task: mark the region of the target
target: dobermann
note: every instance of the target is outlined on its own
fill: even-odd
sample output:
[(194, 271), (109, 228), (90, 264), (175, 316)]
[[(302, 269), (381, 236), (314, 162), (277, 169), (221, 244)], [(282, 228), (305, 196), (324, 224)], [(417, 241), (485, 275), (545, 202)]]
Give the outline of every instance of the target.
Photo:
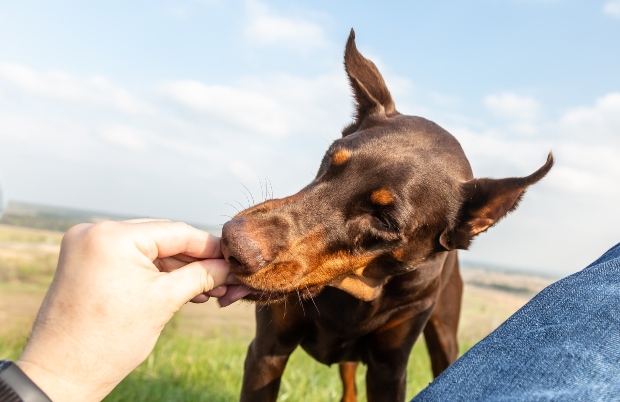
[(298, 345), (323, 364), (339, 363), (344, 389), (343, 401), (356, 401), (355, 371), (359, 361), (367, 365), (366, 385), (368, 401), (404, 401), (406, 385), (406, 368), (411, 349), (420, 333), (424, 333), (435, 377), (457, 358), (457, 329), (461, 304), (462, 286), (456, 249), (467, 249), (475, 235), (485, 231), (517, 206), (527, 187), (542, 179), (554, 164), (550, 153), (544, 166), (529, 176), (503, 179), (474, 178), (461, 146), (453, 136), (436, 124), (423, 118), (399, 114), (377, 67), (357, 51), (352, 30), (346, 46), (344, 64), (356, 101), (356, 118), (326, 152), (315, 179), (295, 195), (266, 201), (242, 211), (223, 226), (222, 249), (233, 274), (245, 286), (229, 288), (229, 295), (221, 301), (225, 305), (243, 297), (261, 305), (256, 310), (256, 336), (247, 351), (241, 401), (275, 401), (288, 357)]

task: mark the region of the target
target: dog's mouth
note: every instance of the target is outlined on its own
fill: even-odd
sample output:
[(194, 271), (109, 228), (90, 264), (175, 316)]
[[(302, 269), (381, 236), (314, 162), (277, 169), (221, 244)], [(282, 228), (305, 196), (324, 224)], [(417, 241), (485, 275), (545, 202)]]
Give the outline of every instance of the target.
[[(290, 296), (296, 296), (299, 300), (315, 297), (323, 290), (325, 284), (306, 284), (301, 275), (287, 276), (285, 281), (282, 271), (291, 271), (291, 268), (297, 268), (297, 263), (289, 261), (274, 264), (266, 270), (262, 270), (260, 275), (251, 275), (244, 273), (247, 271), (238, 259), (232, 256), (228, 256), (227, 261), (232, 270), (240, 271), (229, 276), (227, 283), (227, 290), (225, 295), (218, 298), (219, 303), (221, 307), (225, 307), (239, 300), (244, 300), (261, 304), (270, 304), (284, 301)], [(281, 278), (281, 280), (273, 280), (273, 278)]]
[(290, 291), (264, 290), (256, 289), (246, 285), (240, 284), (227, 285), (227, 290), (226, 294), (218, 299), (220, 306), (225, 307), (241, 299), (261, 304), (270, 304), (282, 301), (291, 295), (297, 295), (299, 299), (304, 299), (313, 297), (319, 294), (322, 290), (324, 286), (316, 285), (311, 285)]

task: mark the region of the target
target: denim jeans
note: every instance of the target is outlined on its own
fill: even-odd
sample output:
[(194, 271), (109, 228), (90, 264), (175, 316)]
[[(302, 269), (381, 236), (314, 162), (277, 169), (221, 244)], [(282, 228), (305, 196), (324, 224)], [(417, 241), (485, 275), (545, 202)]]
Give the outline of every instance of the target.
[(620, 243), (585, 269), (553, 284), (542, 291), (498, 328), (461, 357), (416, 397), (412, 401), (620, 401)]

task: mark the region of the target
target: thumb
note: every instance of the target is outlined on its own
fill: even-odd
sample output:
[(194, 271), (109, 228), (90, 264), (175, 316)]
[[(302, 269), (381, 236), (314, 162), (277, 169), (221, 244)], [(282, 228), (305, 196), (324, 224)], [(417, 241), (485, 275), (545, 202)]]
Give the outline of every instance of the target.
[(198, 295), (225, 284), (229, 271), (228, 265), (224, 259), (208, 259), (193, 262), (171, 272), (167, 273), (160, 278), (169, 300), (174, 306), (176, 311), (189, 301)]

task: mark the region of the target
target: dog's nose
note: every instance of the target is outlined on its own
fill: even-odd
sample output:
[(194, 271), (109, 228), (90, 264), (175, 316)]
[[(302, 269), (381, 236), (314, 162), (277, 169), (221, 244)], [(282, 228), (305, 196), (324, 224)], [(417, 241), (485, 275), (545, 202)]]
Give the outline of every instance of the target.
[(257, 240), (253, 238), (246, 222), (245, 218), (238, 218), (228, 222), (223, 226), (221, 244), (223, 254), (233, 274), (244, 275), (248, 275), (257, 272), (265, 263), (263, 255), (261, 251), (260, 244)]

